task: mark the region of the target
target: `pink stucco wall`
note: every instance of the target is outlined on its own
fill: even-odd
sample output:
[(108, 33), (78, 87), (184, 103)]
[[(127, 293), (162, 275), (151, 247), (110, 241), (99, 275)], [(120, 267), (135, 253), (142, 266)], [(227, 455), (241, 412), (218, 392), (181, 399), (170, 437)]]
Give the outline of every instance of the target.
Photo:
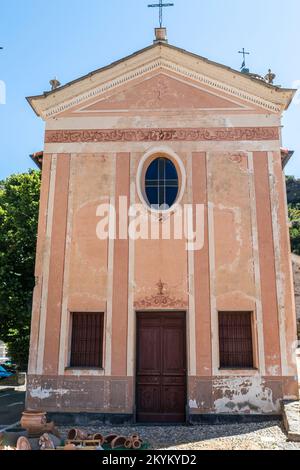
[[(34, 297), (27, 406), (55, 411), (85, 411), (133, 413), (135, 401), (135, 311), (152, 309), (151, 300), (157, 293), (159, 279), (166, 285), (166, 304), (157, 308), (186, 310), (188, 320), (188, 403), (191, 413), (279, 413), (280, 399), (298, 396), (296, 372), (292, 350), (296, 335), (289, 247), (285, 208), (285, 192), (281, 166), (279, 133), (272, 120), (273, 115), (255, 106), (246, 109), (241, 99), (235, 99), (235, 110), (227, 95), (214, 93), (208, 87), (196, 88), (192, 80), (178, 81), (171, 71), (168, 78), (165, 74), (137, 80), (135, 88), (122, 85), (116, 93), (87, 103), (83, 112), (76, 114), (76, 107), (47, 122), (46, 131), (52, 133), (46, 144), (44, 159), (36, 270), (37, 282)], [(187, 181), (182, 203), (204, 204), (204, 247), (192, 253), (186, 251), (185, 240), (100, 240), (96, 237), (97, 207), (100, 203), (118, 200), (118, 196), (126, 196), (131, 202), (140, 202), (135, 182), (139, 163), (145, 154), (159, 145), (177, 155), (186, 171)], [(159, 143), (132, 138), (93, 143), (85, 140), (82, 131), (70, 140), (67, 135), (71, 129), (156, 129), (165, 121), (165, 128), (183, 129), (199, 128), (199, 115), (207, 129), (271, 128), (274, 137), (256, 138), (257, 133), (245, 140), (238, 141), (228, 136), (203, 140), (167, 140)], [(219, 371), (217, 315), (218, 310), (244, 310), (254, 312), (253, 331), (256, 371)], [(102, 371), (73, 371), (68, 368), (70, 335), (70, 312), (105, 312), (104, 366)], [(188, 109), (189, 117), (180, 115), (180, 109)], [(52, 138), (55, 132), (61, 133), (59, 138)]]

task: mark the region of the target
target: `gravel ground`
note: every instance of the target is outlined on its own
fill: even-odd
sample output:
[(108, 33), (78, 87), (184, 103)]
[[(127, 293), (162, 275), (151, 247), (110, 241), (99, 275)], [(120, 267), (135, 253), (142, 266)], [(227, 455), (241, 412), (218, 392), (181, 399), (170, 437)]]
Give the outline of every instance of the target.
[[(103, 426), (87, 428), (90, 435), (99, 431), (102, 435), (115, 434), (129, 436), (134, 433), (138, 433), (144, 441), (149, 443), (149, 448), (157, 450), (300, 450), (300, 443), (288, 442), (280, 422), (272, 422), (258, 423), (208, 426), (208, 425), (159, 427), (143, 426), (137, 426), (115, 427)], [(59, 428), (65, 439), (69, 428)]]

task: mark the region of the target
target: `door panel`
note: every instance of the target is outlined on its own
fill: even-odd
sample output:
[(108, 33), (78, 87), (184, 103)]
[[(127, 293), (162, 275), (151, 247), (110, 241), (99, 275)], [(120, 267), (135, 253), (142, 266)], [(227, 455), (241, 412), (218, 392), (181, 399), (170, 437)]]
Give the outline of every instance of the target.
[(147, 384), (141, 384), (139, 396), (138, 401), (138, 409), (142, 409), (144, 413), (160, 413), (160, 386), (151, 385)]
[(140, 331), (138, 342), (138, 349), (143, 352), (140, 356), (140, 368), (143, 372), (143, 374), (151, 374), (159, 375), (160, 371), (161, 351), (160, 331), (160, 327), (154, 326), (143, 325), (143, 327)]
[(175, 374), (177, 375), (181, 373), (185, 370), (185, 346), (183, 337), (182, 332), (183, 325), (179, 325), (180, 327), (176, 329), (174, 328), (165, 327), (163, 330), (163, 354), (162, 358), (163, 362), (163, 368), (164, 374)]
[(180, 386), (176, 385), (174, 386), (167, 386), (163, 388), (163, 396), (164, 408), (166, 413), (171, 413), (178, 414), (179, 410), (182, 409), (182, 404), (185, 397), (185, 390), (183, 386)]
[(138, 314), (137, 329), (137, 418), (138, 422), (155, 422), (160, 423), (185, 422), (186, 386), (186, 336), (185, 313), (160, 312)]

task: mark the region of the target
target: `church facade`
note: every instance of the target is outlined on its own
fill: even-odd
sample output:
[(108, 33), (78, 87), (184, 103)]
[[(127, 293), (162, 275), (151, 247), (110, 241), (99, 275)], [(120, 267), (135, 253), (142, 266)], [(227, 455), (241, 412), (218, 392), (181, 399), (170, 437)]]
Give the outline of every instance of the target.
[(200, 420), (204, 415), (233, 414), (279, 414), (281, 400), (299, 397), (295, 358), (296, 324), (283, 166), (284, 155), (281, 150), (281, 117), (293, 98), (294, 91), (271, 85), (256, 77), (241, 73), (167, 44), (163, 30), (157, 30), (157, 39), (153, 45), (111, 65), (42, 95), (28, 98), (34, 110), (46, 123), (44, 153), (37, 156), (42, 168), (42, 179), (27, 395), (27, 408), (57, 413), (89, 413), (122, 421), (153, 422), (183, 422)]

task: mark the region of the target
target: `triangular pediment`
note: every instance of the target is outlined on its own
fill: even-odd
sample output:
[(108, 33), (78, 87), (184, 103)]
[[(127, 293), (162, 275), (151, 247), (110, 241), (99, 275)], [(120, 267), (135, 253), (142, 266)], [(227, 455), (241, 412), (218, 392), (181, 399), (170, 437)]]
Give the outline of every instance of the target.
[(178, 110), (238, 110), (245, 107), (236, 101), (224, 97), (200, 87), (195, 84), (169, 76), (165, 73), (158, 73), (157, 75), (146, 78), (137, 83), (134, 82), (130, 85), (110, 95), (78, 109), (77, 112), (81, 113), (90, 114), (105, 111), (115, 112), (120, 111)]
[(294, 94), (294, 90), (280, 88), (269, 85), (262, 81), (242, 74), (232, 69), (166, 44), (156, 44), (113, 64), (74, 81), (51, 92), (38, 96), (27, 98), (36, 113), (46, 120), (61, 114), (110, 112), (141, 109), (192, 109), (206, 110), (215, 109), (226, 110), (237, 109), (241, 110), (256, 109), (273, 113), (280, 113), (287, 108)]

